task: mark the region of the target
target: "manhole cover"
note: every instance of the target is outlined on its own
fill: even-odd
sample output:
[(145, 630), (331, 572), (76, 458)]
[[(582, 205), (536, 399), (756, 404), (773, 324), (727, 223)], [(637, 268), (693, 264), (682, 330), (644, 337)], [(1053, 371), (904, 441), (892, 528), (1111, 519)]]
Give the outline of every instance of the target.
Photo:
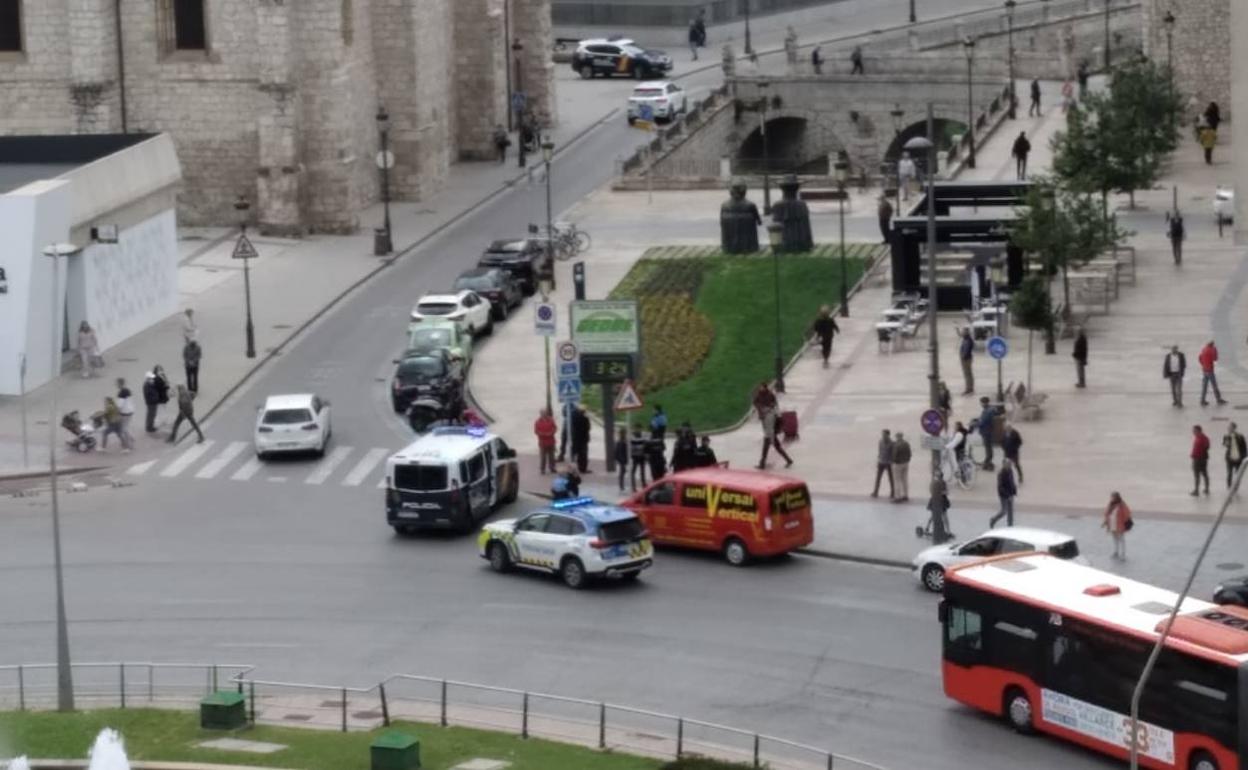
[(304, 714), (285, 714), (282, 719), (289, 721), (309, 721), (312, 719), (312, 715)]
[(1234, 562), (1224, 562), (1216, 565), (1218, 569), (1228, 571), (1241, 570), (1245, 567), (1242, 563)]

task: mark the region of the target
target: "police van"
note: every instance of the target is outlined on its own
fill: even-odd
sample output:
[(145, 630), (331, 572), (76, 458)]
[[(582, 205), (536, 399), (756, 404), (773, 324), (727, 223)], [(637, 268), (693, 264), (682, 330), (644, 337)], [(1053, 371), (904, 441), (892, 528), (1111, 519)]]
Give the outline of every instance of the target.
[(438, 427), (389, 458), (386, 465), (385, 494), (387, 523), (399, 534), (407, 534), (418, 530), (445, 529), (467, 532), (496, 508), (517, 498), (519, 483), (518, 465), (515, 450), (484, 427)]

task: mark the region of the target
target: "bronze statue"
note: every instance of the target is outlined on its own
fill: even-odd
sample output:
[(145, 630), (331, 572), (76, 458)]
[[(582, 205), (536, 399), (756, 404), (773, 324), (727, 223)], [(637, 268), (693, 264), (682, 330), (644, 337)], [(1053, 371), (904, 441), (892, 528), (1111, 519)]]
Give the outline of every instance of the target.
[(734, 180), (730, 188), (730, 199), (722, 204), (720, 217), (721, 229), (721, 246), (724, 253), (735, 254), (753, 253), (759, 251), (758, 227), (762, 222), (757, 206), (745, 198), (746, 188), (744, 183)]
[(790, 175), (781, 180), (780, 187), (784, 197), (772, 206), (772, 220), (782, 226), (782, 245), (779, 250), (785, 252), (806, 252), (813, 249), (813, 238), (810, 221), (810, 215), (807, 203), (798, 199), (798, 191), (800, 183), (795, 175)]

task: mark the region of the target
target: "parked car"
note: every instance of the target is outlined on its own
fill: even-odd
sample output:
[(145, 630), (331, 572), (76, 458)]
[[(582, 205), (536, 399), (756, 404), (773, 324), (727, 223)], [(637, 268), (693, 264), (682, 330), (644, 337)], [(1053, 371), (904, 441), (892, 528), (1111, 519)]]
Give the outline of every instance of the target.
[(572, 69), (580, 74), (582, 78), (589, 79), (597, 75), (609, 77), (615, 75), (626, 75), (641, 80), (652, 79), (670, 72), (672, 68), (672, 58), (663, 51), (641, 48), (633, 40), (626, 38), (598, 39), (581, 40), (571, 59)]
[(462, 397), (463, 379), (462, 366), (444, 349), (407, 355), (397, 362), (391, 385), (391, 399), (393, 410), (403, 413), (417, 396), (427, 393), (448, 404), (458, 403)]
[[(627, 113), (628, 124), (632, 125), (636, 120), (671, 121), (688, 109), (687, 96), (684, 90), (675, 84), (668, 81), (651, 81), (642, 83), (635, 87), (628, 100)], [(648, 110), (650, 117), (645, 117)]]
[(1213, 601), (1218, 604), (1227, 604), (1248, 607), (1248, 575), (1223, 580), (1216, 586), (1213, 596)]
[(506, 320), (511, 309), (520, 305), (524, 295), (518, 281), (508, 272), (501, 268), (491, 267), (479, 267), (462, 272), (453, 285), (456, 290), (470, 290), (489, 300), (495, 320)]
[(478, 267), (499, 267), (510, 273), (520, 284), (525, 295), (534, 295), (547, 258), (547, 244), (544, 239), (534, 238), (496, 239), (484, 251), (478, 263)]
[(257, 457), (262, 460), (276, 453), (312, 452), (319, 456), (323, 454), (332, 432), (330, 403), (313, 394), (306, 393), (269, 396), (258, 409), (253, 435), (253, 445)]
[(432, 318), (409, 324), (405, 354), (424, 353), (445, 349), (453, 359), (458, 359), (465, 368), (471, 365), (473, 353), (473, 339), (459, 322), (449, 320), (445, 321)]
[(462, 290), (452, 293), (426, 295), (420, 299), (411, 312), (411, 321), (418, 323), (430, 318), (451, 320), (460, 323), (470, 336), (487, 335), (493, 332), (493, 320), (490, 303), (472, 291)]
[(912, 562), (912, 569), (921, 585), (931, 591), (938, 592), (943, 591), (945, 571), (950, 568), (984, 558), (1003, 554), (1035, 551), (1047, 553), (1062, 559), (1069, 559), (1081, 564), (1087, 564), (1087, 559), (1081, 556), (1078, 545), (1073, 537), (1059, 532), (1027, 527), (1004, 527), (990, 530), (969, 541), (932, 546), (921, 551)]

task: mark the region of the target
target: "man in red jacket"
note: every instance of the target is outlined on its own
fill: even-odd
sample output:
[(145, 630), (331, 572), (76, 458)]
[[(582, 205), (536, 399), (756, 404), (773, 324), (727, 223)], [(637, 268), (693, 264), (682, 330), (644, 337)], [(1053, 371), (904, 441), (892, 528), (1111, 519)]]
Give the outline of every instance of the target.
[(1218, 352), (1214, 342), (1210, 340), (1202, 349), (1198, 357), (1202, 371), (1201, 406), (1207, 406), (1207, 389), (1212, 386), (1217, 404), (1222, 405), (1227, 403), (1222, 397), (1216, 380), (1215, 365), (1218, 359)]
[(1192, 430), (1193, 434), (1193, 441), (1190, 455), (1191, 459), (1195, 486), (1190, 496), (1199, 496), (1201, 478), (1204, 480), (1205, 495), (1209, 495), (1209, 477), (1207, 468), (1210, 449), (1210, 441), (1199, 425), (1195, 425)]
[(543, 476), (548, 470), (553, 473), (556, 469), (554, 452), (556, 441), (557, 426), (549, 410), (543, 409), (534, 424), (534, 432), (537, 437), (540, 461), (540, 472)]

